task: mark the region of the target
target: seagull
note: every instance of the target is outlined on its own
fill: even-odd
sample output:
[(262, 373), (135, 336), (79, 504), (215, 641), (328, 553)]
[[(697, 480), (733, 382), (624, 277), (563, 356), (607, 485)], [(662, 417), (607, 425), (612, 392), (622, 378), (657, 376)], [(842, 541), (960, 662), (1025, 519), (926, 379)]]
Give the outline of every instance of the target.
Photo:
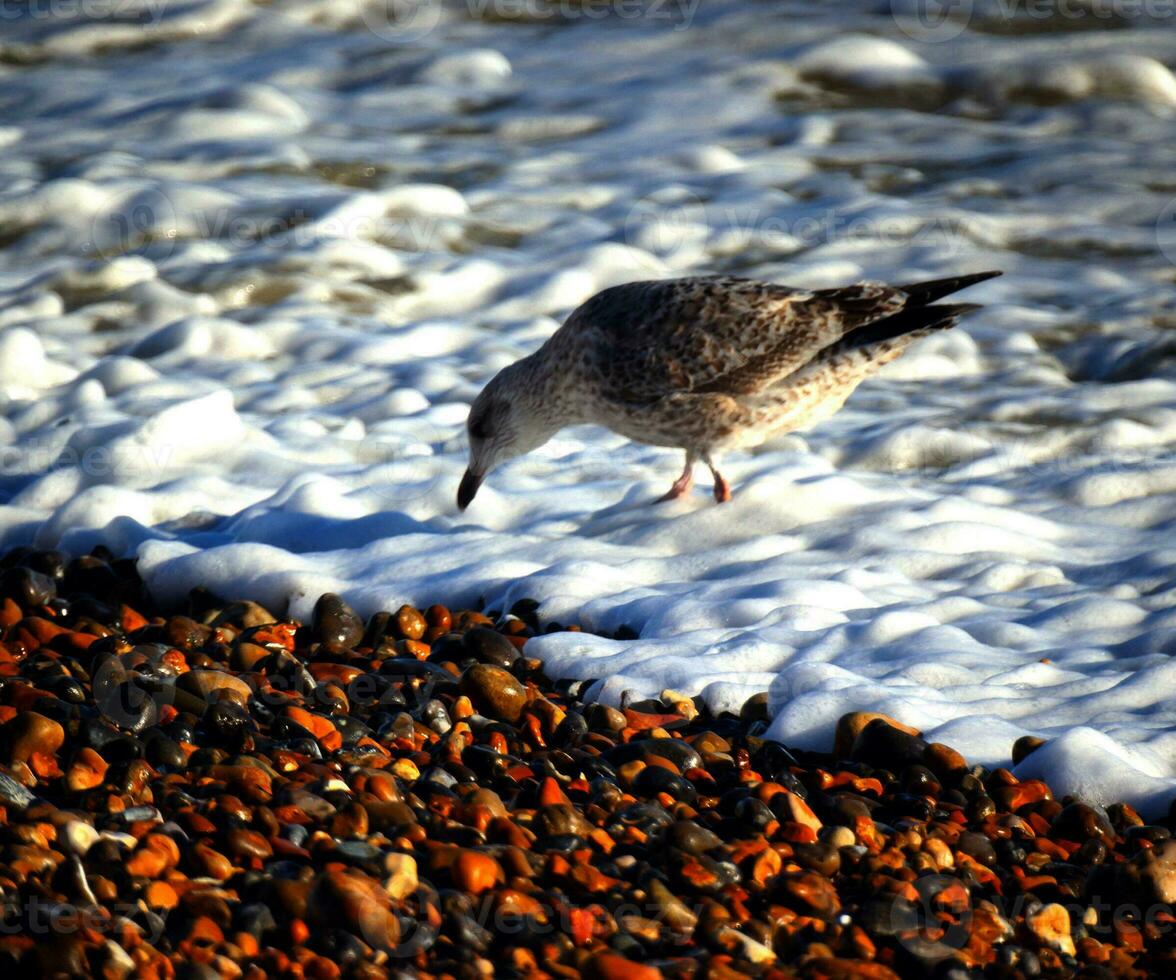
[(567, 425), (598, 424), (637, 442), (685, 450), (685, 469), (659, 502), (683, 497), (692, 487), (695, 463), (701, 460), (711, 471), (716, 502), (730, 501), (733, 491), (716, 464), (720, 453), (758, 444), (773, 435), (807, 426), (836, 412), (858, 385), (924, 335), (956, 325), (960, 317), (979, 308), (974, 304), (935, 304), (937, 300), (1002, 273), (988, 272), (898, 286), (867, 282), (829, 289), (805, 290), (746, 278), (712, 276), (633, 282), (608, 288), (587, 299), (538, 350), (501, 370), (477, 396), (468, 415), (469, 462), (456, 496), (460, 511), (468, 507), (488, 473), (502, 463), (539, 447)]

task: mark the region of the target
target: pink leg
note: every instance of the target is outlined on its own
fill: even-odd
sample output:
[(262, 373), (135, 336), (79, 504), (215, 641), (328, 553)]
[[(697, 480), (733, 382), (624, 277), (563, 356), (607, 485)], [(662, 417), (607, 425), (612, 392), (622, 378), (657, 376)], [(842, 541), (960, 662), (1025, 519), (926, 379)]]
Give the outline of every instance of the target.
[(673, 484), (668, 492), (653, 502), (659, 503), (677, 499), (689, 492), (693, 485), (693, 470), (695, 459), (692, 453), (687, 453), (685, 466), (681, 474)]
[(732, 491), (729, 482), (720, 474), (708, 453), (702, 457), (712, 474), (714, 482), (714, 486), (713, 491), (716, 502), (720, 503), (729, 502), (732, 498)]

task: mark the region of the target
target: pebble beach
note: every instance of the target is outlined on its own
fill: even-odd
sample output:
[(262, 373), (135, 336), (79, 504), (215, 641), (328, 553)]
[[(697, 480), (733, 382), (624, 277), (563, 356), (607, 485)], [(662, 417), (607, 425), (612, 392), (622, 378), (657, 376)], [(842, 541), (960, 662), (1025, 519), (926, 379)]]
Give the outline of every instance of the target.
[(737, 716), (674, 692), (617, 707), (582, 701), (583, 683), (554, 684), (527, 650), (532, 637), (565, 627), (537, 622), (531, 602), (508, 611), (399, 608), (363, 619), (338, 595), (319, 596), (308, 623), (277, 619), (258, 603), (193, 591), (183, 611), (162, 610), (146, 595), (132, 563), (101, 553), (66, 561), (60, 553), (24, 550), (0, 558), (0, 802), (4, 914), (0, 961), (15, 975), (50, 977), (474, 977), (651, 978), (1144, 977), (1168, 975), (1176, 965), (1176, 844), (1173, 817), (1148, 824), (1126, 803), (1102, 809), (1053, 793), (1046, 783), (970, 764), (959, 752), (881, 714), (848, 713), (825, 752), (796, 752), (766, 738), (766, 699), (752, 699)]

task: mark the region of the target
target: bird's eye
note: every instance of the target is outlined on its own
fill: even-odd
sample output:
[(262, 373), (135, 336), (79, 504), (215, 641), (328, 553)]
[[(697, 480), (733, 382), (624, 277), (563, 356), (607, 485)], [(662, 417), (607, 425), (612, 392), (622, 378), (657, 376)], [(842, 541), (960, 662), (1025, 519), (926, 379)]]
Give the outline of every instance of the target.
[(493, 438), (502, 427), (503, 407), (501, 402), (493, 401), (480, 406), (468, 421), (468, 432), (471, 439), (481, 441)]

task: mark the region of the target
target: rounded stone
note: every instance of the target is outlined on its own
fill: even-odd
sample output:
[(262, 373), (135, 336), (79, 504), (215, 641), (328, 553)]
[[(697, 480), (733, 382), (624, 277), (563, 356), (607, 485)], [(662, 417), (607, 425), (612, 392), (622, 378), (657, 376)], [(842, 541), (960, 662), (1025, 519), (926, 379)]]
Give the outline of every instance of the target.
[(478, 851), (465, 849), (455, 859), (450, 869), (456, 888), (473, 895), (479, 895), (492, 889), (505, 880), (502, 868), (494, 858), (487, 854)]
[(1115, 831), (1106, 815), (1096, 808), (1081, 802), (1075, 802), (1063, 808), (1053, 820), (1052, 829), (1055, 834), (1064, 839), (1081, 843), (1089, 839), (1099, 840), (1109, 842), (1115, 838)]
[(105, 759), (96, 751), (88, 747), (83, 747), (78, 752), (73, 762), (66, 773), (66, 786), (72, 792), (82, 792), (101, 785), (109, 767)]
[(740, 710), (740, 720), (746, 722), (762, 721), (766, 722), (771, 720), (769, 692), (760, 692), (746, 699)]
[(308, 922), (317, 925), (342, 927), (375, 948), (387, 950), (395, 947), (400, 937), (400, 926), (397, 918), (389, 909), (391, 899), (379, 882), (354, 869), (345, 871), (326, 871), (317, 878), (311, 890), (307, 903)]
[(702, 767), (703, 761), (699, 752), (687, 742), (676, 738), (643, 739), (639, 744), (645, 753), (658, 756), (672, 762), (680, 772), (685, 773), (691, 769)]
[(83, 857), (99, 839), (99, 832), (92, 825), (81, 820), (74, 819), (67, 822), (61, 833), (65, 846), (70, 853)]
[(0, 575), (0, 595), (14, 599), (21, 607), (27, 610), (48, 603), (57, 596), (56, 582), (47, 575), (24, 566), (19, 566), (7, 569)]
[(420, 640), (424, 635), (427, 629), (427, 624), (424, 616), (414, 607), (404, 604), (395, 614), (396, 628), (400, 637), (413, 640)]
[(1014, 765), (1018, 764), (1022, 761), (1038, 748), (1045, 744), (1045, 739), (1030, 735), (1026, 735), (1017, 739), (1014, 743), (1011, 754), (1011, 758)]
[(882, 718), (874, 718), (863, 727), (854, 742), (849, 757), (855, 761), (862, 762), (879, 769), (899, 771), (908, 764), (926, 762), (928, 744), (918, 735), (912, 735), (906, 726), (899, 728)]
[(463, 635), (462, 644), (465, 651), (481, 663), (509, 669), (519, 657), (519, 653), (506, 637), (491, 629), (484, 627), (475, 627)]
[(65, 741), (65, 730), (60, 723), (39, 713), (31, 711), (22, 711), (0, 728), (0, 732), (7, 748), (9, 763), (26, 763), (34, 752), (53, 756)]
[(715, 833), (700, 826), (692, 820), (679, 820), (667, 830), (667, 843), (687, 853), (697, 855), (710, 850), (722, 844), (722, 839)]
[(517, 722), (527, 701), (526, 690), (522, 683), (506, 670), (496, 666), (478, 663), (471, 666), (462, 675), (459, 687), (462, 694), (468, 696), (478, 711), (488, 717), (512, 723)]
[(837, 723), (835, 734), (833, 752), (837, 759), (848, 758), (858, 737), (871, 722), (876, 720), (883, 721), (889, 726), (912, 736), (917, 736), (921, 734), (918, 730), (905, 725), (891, 717), (880, 713), (879, 712), (852, 712), (842, 716)]
[(1142, 851), (1129, 861), (1117, 868), (1117, 889), (1120, 898), (1147, 907), (1155, 904), (1170, 905), (1176, 902), (1176, 840), (1166, 840), (1154, 847)]
[(395, 900), (402, 900), (413, 894), (419, 887), (418, 869), (416, 859), (411, 855), (400, 853), (389, 853), (384, 858), (384, 867), (389, 876), (384, 880), (384, 890)]
[(220, 696), (228, 696), (242, 704), (246, 703), (252, 694), (252, 690), (246, 682), (225, 671), (206, 669), (189, 670), (176, 680), (176, 688), (200, 698), (207, 702), (215, 700)]
[(315, 606), (312, 621), (312, 632), (316, 639), (323, 643), (337, 645), (346, 649), (354, 648), (362, 641), (365, 631), (364, 622), (358, 615), (338, 594), (326, 593), (320, 597)]

